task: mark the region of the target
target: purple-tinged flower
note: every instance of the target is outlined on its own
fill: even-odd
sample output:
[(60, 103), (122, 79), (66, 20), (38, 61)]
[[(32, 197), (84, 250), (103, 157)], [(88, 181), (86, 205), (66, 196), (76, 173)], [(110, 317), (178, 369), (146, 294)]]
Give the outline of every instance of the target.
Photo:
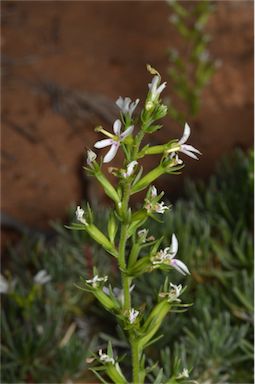
[[(189, 137), (191, 132), (191, 130), (188, 124), (186, 123), (185, 122), (184, 132), (182, 137), (178, 142), (177, 144), (181, 146), (180, 147), (179, 152), (181, 152), (194, 159), (198, 160), (198, 157), (194, 153), (201, 154), (201, 152), (192, 146), (187, 144), (185, 144)], [(174, 156), (174, 152), (171, 156), (172, 157)]]
[(156, 266), (163, 264), (169, 265), (171, 266), (179, 272), (183, 274), (183, 275), (190, 274), (190, 273), (186, 265), (180, 260), (175, 258), (176, 255), (178, 250), (178, 241), (174, 233), (172, 236), (172, 241), (171, 246), (159, 251), (152, 259), (152, 264)]
[(136, 101), (131, 102), (131, 99), (128, 97), (122, 98), (121, 96), (116, 100), (116, 104), (119, 108), (123, 114), (127, 114), (128, 113), (130, 117), (131, 117), (140, 100), (138, 99), (134, 100)]
[(125, 131), (121, 133), (121, 122), (119, 119), (114, 122), (113, 127), (113, 131), (115, 135), (103, 130), (100, 130), (104, 133), (109, 137), (111, 138), (107, 139), (104, 139), (96, 142), (94, 146), (96, 148), (100, 149), (109, 146), (111, 146), (110, 150), (107, 153), (104, 157), (103, 162), (106, 163), (110, 162), (116, 155), (119, 148), (121, 142), (128, 136), (133, 133), (134, 126), (129, 126)]
[(129, 311), (129, 320), (130, 324), (133, 324), (137, 318), (139, 314), (139, 311), (138, 311), (133, 308)]

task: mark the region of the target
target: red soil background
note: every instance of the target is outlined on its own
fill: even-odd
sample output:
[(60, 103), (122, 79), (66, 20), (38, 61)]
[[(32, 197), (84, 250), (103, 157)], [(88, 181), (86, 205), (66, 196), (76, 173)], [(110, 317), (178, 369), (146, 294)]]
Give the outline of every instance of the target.
[[(49, 221), (57, 218), (64, 219), (71, 202), (79, 203), (82, 198), (103, 200), (102, 192), (92, 179), (83, 176), (82, 167), (86, 147), (93, 147), (94, 142), (103, 137), (92, 129), (99, 123), (111, 130), (111, 123), (117, 115), (113, 104), (119, 95), (144, 98), (150, 78), (144, 64), (149, 63), (160, 71), (164, 80), (168, 80), (167, 75), (168, 62), (167, 50), (182, 44), (177, 33), (168, 21), (171, 11), (164, 1), (45, 1), (2, 1), (2, 128), (1, 152), (2, 156), (2, 211), (31, 227), (47, 228)], [(192, 178), (208, 178), (219, 158), (236, 147), (249, 148), (253, 142), (253, 1), (215, 1), (215, 11), (208, 22), (208, 32), (213, 36), (209, 52), (223, 63), (204, 91), (199, 115), (193, 120), (187, 117), (192, 129), (191, 144), (200, 149), (203, 155), (199, 162), (187, 159), (184, 174)], [(157, 185), (167, 191), (170, 199), (181, 191), (182, 177), (162, 177)], [(165, 127), (158, 136), (160, 141), (181, 137), (183, 128), (167, 118)], [(156, 158), (145, 163), (148, 168), (152, 167)], [(169, 84), (166, 94), (171, 94), (171, 84)], [(181, 3), (190, 7), (190, 1)]]

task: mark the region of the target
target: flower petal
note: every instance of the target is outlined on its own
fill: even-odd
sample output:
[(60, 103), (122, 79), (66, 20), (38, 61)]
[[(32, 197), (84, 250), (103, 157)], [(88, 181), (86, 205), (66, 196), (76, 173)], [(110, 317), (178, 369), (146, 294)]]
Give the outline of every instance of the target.
[(131, 103), (130, 108), (130, 115), (132, 115), (140, 100), (141, 99), (136, 99), (135, 101)]
[(113, 142), (113, 143), (110, 149), (106, 155), (105, 156), (103, 160), (104, 163), (108, 163), (109, 162), (115, 157), (119, 147), (119, 142)]
[(159, 94), (163, 91), (167, 84), (166, 82), (165, 82), (161, 84), (158, 88), (156, 92), (157, 92), (157, 95), (161, 95)]
[(124, 174), (124, 177), (128, 177), (131, 176), (133, 172), (135, 167), (138, 163), (135, 159), (134, 161), (133, 161), (127, 165), (127, 170)]
[(121, 126), (121, 122), (118, 118), (114, 123), (113, 126), (113, 130), (115, 134), (115, 135), (119, 136), (120, 134)]
[(190, 273), (187, 267), (181, 260), (177, 259), (173, 259), (171, 262), (172, 267), (176, 269), (179, 272), (184, 275), (190, 274)]
[(169, 249), (170, 253), (173, 254), (173, 257), (177, 254), (178, 250), (178, 242), (177, 238), (175, 234), (173, 234), (172, 237), (171, 245)]
[(188, 124), (186, 123), (185, 122), (184, 132), (182, 137), (179, 141), (178, 143), (180, 144), (184, 144), (188, 139), (190, 135), (191, 131), (191, 130)]
[(186, 150), (200, 154), (202, 153), (197, 149), (190, 145), (186, 144), (185, 144), (180, 147), (185, 150)]
[(148, 84), (149, 89), (153, 95), (155, 94), (157, 87), (159, 80), (160, 82), (160, 77), (157, 75), (155, 75), (152, 80), (151, 83)]
[(181, 152), (194, 159), (199, 160), (199, 159), (193, 152), (186, 150), (182, 148), (181, 147), (180, 152)]
[(151, 197), (153, 197), (153, 198), (157, 196), (157, 190), (155, 186), (153, 185), (151, 188)]
[(131, 134), (132, 134), (133, 130), (134, 130), (134, 126), (129, 126), (120, 136), (120, 140), (123, 140), (124, 139)]
[(123, 98), (120, 96), (119, 97), (116, 101), (115, 103), (121, 110), (123, 108), (124, 102)]
[(113, 140), (111, 139), (102, 139), (104, 140), (97, 141), (94, 146), (94, 147), (99, 149), (113, 144)]

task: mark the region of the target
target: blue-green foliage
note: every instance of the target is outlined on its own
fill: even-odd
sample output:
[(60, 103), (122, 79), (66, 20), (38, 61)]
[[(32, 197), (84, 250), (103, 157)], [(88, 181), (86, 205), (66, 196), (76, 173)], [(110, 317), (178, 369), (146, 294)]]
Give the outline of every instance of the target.
[[(164, 235), (163, 247), (169, 246), (172, 234), (176, 234), (180, 246), (177, 256), (189, 266), (191, 277), (186, 278), (171, 272), (167, 275), (172, 283), (189, 285), (184, 294), (184, 302), (194, 302), (188, 312), (168, 317), (161, 332), (164, 336), (149, 348), (151, 370), (147, 378), (153, 383), (164, 383), (166, 378), (179, 372), (185, 367), (189, 369), (191, 377), (202, 383), (252, 383), (253, 335), (253, 230), (252, 226), (253, 188), (253, 155), (238, 151), (219, 165), (217, 173), (206, 183), (188, 183), (186, 187), (186, 197), (176, 203), (170, 212), (164, 214), (164, 225), (159, 226), (152, 221), (148, 226), (150, 235)], [(119, 332), (117, 343), (115, 325), (112, 316), (101, 309), (94, 301), (92, 295), (83, 293), (74, 286), (81, 275), (86, 278), (93, 275), (92, 265), (96, 263), (99, 271), (108, 274), (113, 287), (119, 285), (114, 262), (99, 247), (91, 244), (86, 234), (80, 231), (66, 231), (61, 224), (54, 224), (58, 234), (56, 241), (50, 245), (43, 240), (37, 241), (25, 239), (15, 248), (10, 249), (8, 266), (2, 270), (5, 276), (16, 280), (13, 293), (3, 296), (2, 325), (2, 382), (62, 382), (83, 375), (88, 368), (85, 362), (88, 349), (93, 350), (92, 336), (102, 331), (114, 336), (112, 343), (120, 357), (125, 351), (127, 345)], [(158, 289), (163, 283), (165, 273), (158, 271), (138, 279), (132, 297), (135, 305), (144, 305), (146, 310), (155, 302)], [(32, 277), (43, 268), (52, 276), (51, 282), (36, 288)], [(107, 228), (108, 210), (96, 209), (95, 221), (103, 231)], [(102, 336), (102, 346), (112, 336)], [(160, 361), (161, 371), (155, 366), (155, 361)], [(122, 362), (129, 364), (127, 355)]]
[[(211, 177), (208, 183), (189, 183), (186, 189), (187, 200), (178, 202), (172, 212), (165, 215), (165, 224), (166, 238), (170, 240), (171, 233), (175, 232), (180, 242), (178, 257), (186, 263), (191, 271), (192, 276), (180, 282), (188, 284), (186, 296), (195, 303), (187, 314), (178, 315), (178, 319), (173, 316), (164, 326), (164, 337), (159, 341), (161, 349), (171, 347), (175, 354), (179, 356), (184, 366), (193, 369), (191, 375), (200, 382), (216, 383), (253, 383), (252, 371), (253, 349), (253, 229), (252, 225), (253, 207), (253, 152), (247, 155), (240, 151), (236, 151), (234, 155), (220, 164), (217, 173)], [(156, 282), (149, 278), (142, 282), (142, 290), (147, 284), (147, 293)], [(171, 343), (174, 338), (175, 346)], [(158, 230), (155, 225), (154, 231)], [(166, 360), (165, 365), (170, 363)]]

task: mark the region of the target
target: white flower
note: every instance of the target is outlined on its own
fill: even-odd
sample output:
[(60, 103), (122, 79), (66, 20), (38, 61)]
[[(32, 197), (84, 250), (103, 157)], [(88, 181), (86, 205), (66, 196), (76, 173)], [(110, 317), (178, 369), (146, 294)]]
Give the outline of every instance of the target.
[(148, 84), (148, 85), (150, 92), (150, 101), (153, 102), (158, 98), (160, 94), (164, 89), (165, 88), (167, 83), (165, 82), (160, 85), (160, 76), (157, 75), (153, 77), (152, 82)]
[(43, 285), (47, 283), (51, 280), (51, 276), (48, 274), (46, 270), (40, 270), (34, 277), (33, 279), (34, 283), (41, 285)]
[(90, 166), (92, 163), (97, 157), (96, 153), (95, 153), (91, 150), (89, 149), (87, 152), (87, 164)]
[(139, 311), (138, 311), (133, 308), (129, 311), (129, 320), (130, 324), (133, 324), (138, 316), (139, 315)]
[(113, 357), (111, 357), (108, 355), (102, 352), (102, 349), (100, 349), (99, 352), (100, 361), (102, 361), (104, 363), (108, 363), (115, 364), (115, 359), (114, 361)]
[(167, 210), (170, 208), (164, 204), (166, 203), (162, 202), (160, 203), (157, 201), (161, 198), (159, 197), (158, 199), (157, 190), (155, 186), (152, 186), (149, 191), (149, 195), (148, 198), (145, 199), (145, 206), (144, 206), (148, 213), (152, 213), (154, 212), (162, 214)]
[(129, 177), (133, 174), (135, 166), (139, 163), (138, 162), (134, 160), (135, 161), (130, 162), (127, 166), (127, 171), (123, 173), (123, 175), (125, 178)]
[(117, 152), (121, 142), (122, 141), (133, 132), (134, 126), (129, 126), (125, 131), (121, 133), (121, 122), (119, 119), (114, 122), (113, 126), (113, 130), (115, 135), (113, 135), (105, 131), (103, 132), (108, 135), (107, 136), (111, 137), (108, 139), (104, 139), (99, 141), (95, 143), (94, 147), (100, 149), (109, 146), (111, 146), (110, 150), (107, 153), (104, 157), (103, 162), (106, 163), (110, 162), (116, 155)]
[(159, 295), (161, 297), (168, 297), (168, 301), (171, 302), (177, 301), (175, 302), (181, 302), (181, 300), (179, 298), (180, 295), (182, 290), (182, 286), (181, 284), (177, 286), (177, 285), (170, 283), (170, 288), (169, 292), (160, 292)]
[(176, 165), (180, 165), (184, 163), (183, 162), (181, 159), (180, 160), (177, 153), (173, 152), (172, 154), (171, 152), (170, 158), (173, 159), (173, 158), (175, 159), (175, 163)]
[(183, 373), (181, 373), (175, 378), (178, 379), (185, 378), (189, 378), (189, 372), (187, 368), (184, 368), (182, 372)]
[(82, 223), (83, 224), (87, 225), (87, 223), (83, 216), (84, 216), (84, 210), (79, 206), (77, 206), (76, 213), (76, 219)]
[(172, 236), (172, 241), (171, 246), (166, 248), (163, 250), (161, 250), (153, 257), (152, 262), (153, 265), (166, 264), (171, 266), (179, 272), (183, 274), (183, 275), (190, 274), (190, 273), (186, 265), (180, 260), (175, 258), (176, 253), (177, 255), (178, 247), (178, 241), (174, 233)]
[(88, 284), (91, 284), (93, 288), (97, 288), (98, 287), (98, 283), (102, 282), (106, 282), (108, 280), (108, 276), (100, 277), (97, 276), (99, 275), (95, 275), (92, 279), (86, 280), (87, 285)]
[(182, 289), (182, 285), (181, 284), (177, 286), (177, 285), (170, 283), (170, 285), (172, 288), (173, 289), (169, 292), (174, 291), (175, 296), (178, 298), (180, 295)]
[(10, 285), (6, 278), (1, 274), (0, 275), (0, 293), (8, 293)]
[(147, 237), (149, 230), (147, 229), (142, 229), (138, 231), (137, 234), (141, 242), (144, 243), (147, 241), (154, 241), (155, 239), (155, 237), (153, 236), (149, 236), (147, 239)]
[(155, 212), (162, 214), (167, 210), (169, 210), (169, 207), (164, 204), (164, 202), (161, 202), (160, 204), (159, 202), (155, 208)]
[(149, 230), (147, 229), (142, 229), (138, 231), (137, 234), (143, 244), (144, 242), (145, 244)]
[(151, 197), (156, 197), (157, 195), (157, 190), (155, 186), (152, 186), (151, 189)]
[(116, 104), (122, 112), (123, 114), (127, 114), (127, 112), (130, 116), (131, 117), (140, 100), (138, 99), (136, 99), (136, 101), (131, 102), (131, 100), (129, 97), (125, 97), (125, 98), (120, 97), (116, 100)]
[[(194, 153), (201, 154), (201, 152), (192, 146), (187, 144), (185, 144), (189, 137), (191, 132), (189, 125), (186, 123), (185, 122), (184, 132), (182, 137), (178, 142), (177, 144), (181, 146), (180, 147), (179, 152), (181, 152), (197, 160), (198, 160), (198, 157)], [(170, 156), (171, 158), (177, 155), (174, 153), (173, 152)]]

